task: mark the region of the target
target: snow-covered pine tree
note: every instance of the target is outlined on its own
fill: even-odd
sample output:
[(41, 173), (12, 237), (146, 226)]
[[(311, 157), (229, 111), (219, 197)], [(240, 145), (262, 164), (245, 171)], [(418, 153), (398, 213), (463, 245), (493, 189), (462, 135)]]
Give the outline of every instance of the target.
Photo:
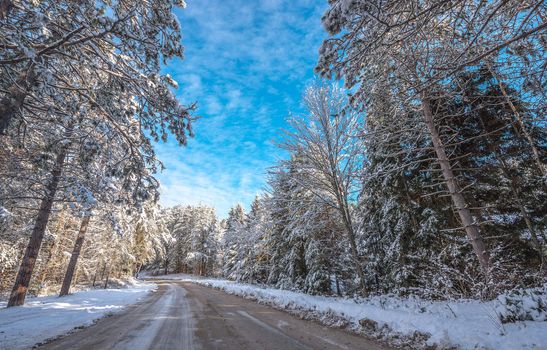
[[(290, 160), (283, 162), (270, 170), (269, 177), (270, 194), (265, 202), (271, 225), (265, 240), (269, 258), (270, 273), (267, 282), (280, 288), (303, 291), (313, 294), (329, 294), (346, 292), (351, 293), (356, 290), (355, 277), (348, 240), (344, 232), (344, 227), (339, 211), (326, 203), (307, 187), (302, 185), (303, 172), (310, 176), (308, 168), (303, 164), (306, 160), (301, 154), (297, 153), (292, 155)], [(328, 196), (327, 192), (321, 195)]]
[(283, 162), (269, 171), (269, 178), (268, 182), (271, 189), (267, 204), (272, 227), (269, 235), (266, 239), (267, 245), (270, 249), (270, 270), (267, 282), (280, 288), (302, 290), (306, 276), (305, 255), (305, 238), (302, 231), (290, 229), (291, 223), (299, 218), (293, 216), (302, 206), (302, 189), (296, 180), (296, 174), (299, 170), (301, 159), (298, 155), (292, 155), (290, 160)]
[(265, 206), (266, 199), (257, 195), (251, 205), (251, 210), (247, 217), (247, 224), (245, 230), (245, 244), (244, 255), (240, 275), (240, 279), (251, 283), (265, 283), (267, 279), (269, 271), (269, 255), (268, 248), (266, 244), (266, 238), (269, 233), (270, 225), (268, 213)]
[[(0, 20), (1, 30), (0, 39), (4, 48), (0, 61), (0, 68), (3, 78), (0, 99), (0, 128), (3, 148), (8, 150), (5, 157), (10, 159), (13, 172), (3, 173), (8, 177), (20, 169), (26, 168), (26, 184), (37, 184), (36, 188), (22, 187), (32, 193), (10, 192), (1, 199), (21, 208), (21, 200), (40, 208), (9, 305), (20, 305), (24, 299), (52, 209), (59, 196), (76, 202), (93, 192), (87, 181), (101, 169), (105, 174), (96, 178), (120, 181), (122, 190), (131, 193), (133, 203), (156, 197), (157, 182), (150, 176), (158, 167), (148, 134), (154, 139), (165, 139), (170, 131), (182, 145), (191, 133), (189, 110), (181, 106), (168, 86), (175, 85), (170, 76), (159, 76), (159, 61), (181, 54), (179, 26), (174, 19), (172, 2), (155, 1), (151, 3), (131, 2), (111, 4), (90, 2), (80, 3), (43, 1), (39, 3), (25, 3), (9, 9)], [(102, 161), (109, 156), (100, 142), (113, 142), (122, 148), (112, 147), (111, 161), (94, 168), (98, 163), (92, 160), (98, 152)], [(31, 166), (37, 166), (42, 171), (34, 171)], [(144, 37), (148, 45), (140, 45)]]
[[(373, 273), (372, 280), (380, 292), (417, 292), (432, 297), (454, 295), (467, 297), (480, 295), (482, 285), (477, 271), (473, 269), (469, 250), (464, 237), (453, 229), (457, 223), (446, 197), (436, 196), (443, 189), (438, 182), (429, 142), (420, 131), (420, 116), (396, 103), (384, 91), (372, 96), (364, 132), (367, 162), (364, 171), (359, 221), (364, 232), (362, 246), (369, 259), (365, 271)], [(537, 215), (543, 205), (536, 200), (545, 196), (541, 186), (541, 177), (525, 139), (508, 119), (511, 110), (496, 85), (490, 84), (487, 69), (461, 78), (459, 82), (459, 95), (452, 100), (432, 101), (436, 108), (442, 137), (452, 141), (445, 144), (457, 162), (454, 171), (462, 183), (468, 187), (467, 200), (474, 204), (473, 212), (494, 251), (493, 259), (499, 287), (513, 287), (517, 283), (538, 284), (532, 277), (542, 263), (532, 232), (544, 230)], [(518, 194), (526, 198), (533, 193), (537, 195), (535, 199), (530, 198), (529, 207), (521, 208)], [(528, 114), (522, 103), (514, 100), (524, 117)], [(525, 219), (527, 215), (535, 225), (530, 231)], [(526, 275), (532, 278), (524, 282), (517, 275)], [(521, 181), (533, 183), (528, 189)], [(515, 165), (508, 169), (503, 169), (510, 164)], [(536, 252), (530, 251), (536, 245)]]
[[(343, 77), (347, 86), (352, 92), (351, 102), (355, 106), (365, 109), (370, 106), (369, 92), (377, 90), (379, 86), (388, 87), (390, 92), (398, 94), (398, 100), (409, 102), (408, 107), (422, 114), (446, 188), (470, 244), (485, 275), (490, 278), (491, 264), (489, 250), (484, 241), (476, 215), (470, 209), (473, 205), (469, 190), (453, 172), (458, 162), (447, 149), (445, 143), (452, 140), (444, 138), (439, 124), (442, 118), (432, 106), (433, 99), (450, 101), (456, 92), (451, 84), (456, 78), (455, 74), (473, 68), (482, 60), (494, 57), (503, 61), (509, 58), (505, 50), (517, 46), (524, 40), (537, 40), (546, 26), (539, 1), (531, 2), (529, 7), (518, 6), (518, 2), (508, 1), (494, 1), (479, 7), (475, 1), (461, 1), (446, 7), (442, 1), (409, 1), (395, 0), (373, 5), (363, 1), (340, 0), (330, 2), (330, 7), (322, 19), (325, 27), (333, 37), (325, 41), (320, 51), (321, 55), (317, 69), (322, 75)], [(533, 75), (543, 70), (539, 69)]]
[(243, 270), (244, 258), (247, 251), (249, 249), (248, 244), (246, 227), (247, 223), (247, 215), (242, 205), (238, 203), (230, 209), (226, 223), (226, 228), (224, 232), (223, 241), (224, 256), (223, 263), (223, 275), (234, 280), (239, 280), (242, 278)]
[(168, 75), (160, 76), (160, 64), (173, 57), (182, 57), (180, 26), (173, 12), (175, 6), (184, 6), (184, 1), (157, 0), (146, 2), (139, 1), (109, 2), (84, 1), (77, 3), (70, 1), (23, 2), (11, 8), (0, 18), (0, 41), (2, 48), (0, 55), (0, 74), (3, 78), (0, 83), (0, 134), (12, 134), (21, 132), (21, 126), (50, 119), (48, 114), (36, 118), (36, 113), (51, 108), (72, 118), (71, 109), (64, 109), (59, 105), (60, 97), (69, 92), (75, 93), (88, 105), (94, 105), (102, 111), (100, 118), (113, 119), (108, 110), (110, 99), (101, 98), (95, 79), (89, 79), (90, 74), (99, 81), (100, 86), (117, 86), (132, 96), (137, 107), (134, 113), (143, 128), (148, 129), (154, 139), (165, 138), (168, 131), (172, 132), (180, 143), (187, 143), (188, 111), (179, 104), (175, 96), (169, 90), (170, 85), (176, 84)]
[(307, 88), (304, 99), (308, 112), (306, 117), (294, 118), (289, 121), (295, 132), (287, 132), (287, 136), (282, 145), (284, 149), (300, 155), (303, 159), (299, 173), (299, 177), (295, 179), (299, 184), (303, 188), (330, 207), (338, 210), (339, 216), (342, 220), (349, 245), (354, 269), (358, 277), (359, 284), (363, 294), (366, 294), (365, 277), (357, 246), (357, 236), (354, 221), (352, 201), (355, 201), (358, 188), (357, 173), (362, 163), (361, 143), (358, 134), (358, 127), (362, 122), (362, 114), (357, 113), (354, 109), (346, 108), (347, 104), (346, 96), (341, 88), (318, 81), (318, 83)]
[(168, 233), (162, 244), (166, 252), (165, 256), (159, 258), (159, 263), (163, 268), (163, 272), (166, 273), (170, 270), (177, 272), (190, 273), (198, 275), (212, 275), (217, 267), (217, 263), (216, 258), (218, 246), (218, 235), (220, 229), (216, 213), (214, 208), (200, 204), (196, 206), (186, 206), (180, 205), (173, 207), (164, 209), (161, 214), (164, 222), (164, 226)]

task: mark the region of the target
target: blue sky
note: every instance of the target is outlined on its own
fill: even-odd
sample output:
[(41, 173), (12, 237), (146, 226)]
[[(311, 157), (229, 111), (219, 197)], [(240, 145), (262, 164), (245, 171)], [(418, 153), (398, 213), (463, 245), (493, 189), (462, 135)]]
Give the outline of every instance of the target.
[(212, 0), (187, 0), (187, 8), (176, 12), (182, 27), (185, 59), (171, 61), (165, 69), (179, 84), (177, 94), (183, 103), (198, 102), (197, 115), (203, 116), (195, 125), (196, 136), (186, 148), (179, 147), (171, 140), (156, 147), (158, 155), (167, 168), (158, 176), (161, 184), (161, 204), (165, 206), (202, 203), (216, 207), (219, 215), (224, 217), (231, 206), (238, 202), (248, 206), (256, 194), (265, 187), (265, 170), (274, 164), (276, 159), (283, 156), (274, 144), (290, 113), (302, 113), (300, 100), (305, 85), (312, 80), (319, 46), (326, 35), (321, 25), (320, 19), (327, 6), (327, 0), (267, 0), (261, 1), (245, 0), (216, 1)]

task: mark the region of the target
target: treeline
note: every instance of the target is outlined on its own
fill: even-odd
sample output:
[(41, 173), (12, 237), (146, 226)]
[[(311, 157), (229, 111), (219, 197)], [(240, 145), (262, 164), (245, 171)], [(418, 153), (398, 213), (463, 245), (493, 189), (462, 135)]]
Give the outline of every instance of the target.
[[(506, 289), (541, 285), (545, 281), (546, 195), (544, 181), (527, 142), (517, 128), (507, 121), (512, 112), (503, 99), (496, 86), (487, 87), (480, 73), (466, 84), (473, 103), (484, 105), (479, 111), (456, 98), (453, 104), (444, 101), (445, 114), (439, 115), (440, 137), (446, 140), (447, 153), (457, 160), (451, 167), (462, 188), (473, 221), (480, 233), (490, 264), (484, 271), (461, 223), (458, 213), (442, 179), (431, 141), (424, 137), (426, 127), (415, 113), (409, 117), (408, 132), (397, 137), (381, 132), (370, 113), (365, 120), (339, 102), (345, 95), (338, 87), (322, 85), (309, 88), (306, 99), (311, 113), (293, 123), (295, 132), (287, 135), (284, 146), (292, 152), (291, 157), (270, 171), (268, 194), (254, 202), (250, 214), (244, 215), (238, 206), (230, 214), (226, 231), (224, 276), (238, 280), (271, 285), (281, 288), (298, 290), (313, 294), (364, 295), (371, 293), (417, 294), (432, 298), (461, 297), (491, 297)], [(531, 124), (525, 124), (532, 132), (535, 142), (541, 144), (541, 131)], [(391, 119), (384, 115), (386, 126), (397, 126), (401, 114)], [(523, 117), (529, 114), (519, 101), (514, 101)]]
[(160, 75), (160, 64), (175, 56), (182, 56), (181, 33), (173, 9), (185, 2), (168, 0), (103, 2), (99, 1), (6, 1), (0, 2), (0, 293), (9, 297), (8, 306), (23, 305), (27, 293), (56, 292), (67, 294), (72, 283), (108, 284), (109, 278), (130, 276), (144, 263), (162, 253), (163, 230), (155, 224), (159, 184), (153, 174), (163, 166), (156, 157), (152, 142), (166, 139), (171, 133), (182, 146), (192, 134), (191, 107), (181, 106), (171, 90), (176, 84), (169, 75)]
[(414, 293), (433, 298), (458, 297), (491, 297), (503, 290), (545, 284), (547, 195), (545, 162), (546, 154), (545, 38), (547, 13), (543, 1), (387, 1), (331, 0), (322, 21), (331, 37), (323, 42), (316, 71), (323, 77), (343, 78), (344, 89), (319, 81), (305, 92), (306, 115), (293, 118), (280, 146), (291, 155), (269, 171), (269, 193), (255, 201), (248, 216), (239, 205), (231, 210), (217, 256), (217, 268), (209, 271), (229, 278), (319, 294), (364, 295), (371, 293)]
[(217, 274), (217, 263), (221, 233), (223, 223), (218, 220), (214, 208), (202, 205), (196, 206), (178, 206), (164, 209), (161, 216), (162, 224), (170, 239), (165, 241), (164, 248), (165, 256), (155, 261), (155, 265), (148, 266), (148, 268), (155, 268), (156, 272), (166, 273), (171, 272), (189, 273), (203, 276)]
[[(468, 208), (481, 234), (490, 263), (488, 270), (482, 269), (439, 172), (439, 164), (419, 113), (408, 111), (408, 115), (380, 115), (384, 127), (397, 127), (401, 120), (407, 124), (407, 131), (398, 135), (379, 131), (379, 121), (367, 113), (367, 118), (348, 105), (344, 89), (320, 82), (307, 88), (304, 101), (310, 113), (290, 120), (292, 132), (287, 132), (281, 146), (292, 155), (269, 170), (268, 192), (254, 200), (248, 214), (240, 204), (232, 208), (226, 220), (218, 222), (212, 209), (204, 206), (168, 208), (161, 217), (174, 239), (167, 248), (170, 259), (157, 264), (166, 267), (162, 272), (181, 272), (221, 277), (315, 294), (348, 296), (386, 293), (415, 294), (431, 298), (464, 297), (491, 297), (506, 289), (536, 286), (545, 283), (546, 193), (544, 181), (522, 132), (512, 123), (513, 111), (491, 76), (484, 69), (462, 78), (468, 100), (458, 95), (451, 101), (432, 101), (439, 116), (440, 138), (454, 140), (445, 144), (446, 152), (458, 160), (451, 167), (465, 192), (465, 198), (474, 205)], [(510, 103), (517, 108), (535, 142), (541, 146), (542, 126), (534, 124), (524, 102), (513, 98)]]

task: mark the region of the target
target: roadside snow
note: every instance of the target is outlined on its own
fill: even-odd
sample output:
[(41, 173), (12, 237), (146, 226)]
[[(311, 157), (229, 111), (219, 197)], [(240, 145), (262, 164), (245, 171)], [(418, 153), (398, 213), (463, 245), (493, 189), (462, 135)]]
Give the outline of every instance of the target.
[(135, 280), (129, 288), (117, 289), (99, 289), (79, 292), (63, 297), (52, 296), (44, 297), (28, 298), (24, 306), (19, 307), (5, 308), (6, 302), (0, 302), (0, 349), (5, 350), (26, 349), (31, 348), (36, 344), (64, 334), (74, 329), (90, 325), (96, 320), (112, 313), (121, 311), (125, 306), (135, 303), (156, 287), (156, 285)]
[[(462, 349), (497, 349), (501, 350), (530, 349), (547, 349), (547, 321), (543, 318), (534, 317), (535, 321), (522, 321), (502, 324), (500, 320), (500, 310), (503, 306), (502, 299), (486, 302), (474, 300), (443, 301), (445, 302), (428, 301), (417, 298), (402, 298), (391, 296), (377, 296), (359, 300), (331, 297), (314, 296), (295, 292), (232, 282), (227, 280), (200, 278), (183, 274), (154, 277), (161, 279), (173, 279), (187, 281), (211, 287), (297, 313), (305, 317), (316, 319), (330, 325), (346, 326), (354, 331), (383, 340), (395, 345), (405, 345), (413, 347), (433, 347), (443, 349), (456, 347)], [(547, 300), (541, 299), (544, 305)], [(544, 293), (540, 298), (546, 298)]]

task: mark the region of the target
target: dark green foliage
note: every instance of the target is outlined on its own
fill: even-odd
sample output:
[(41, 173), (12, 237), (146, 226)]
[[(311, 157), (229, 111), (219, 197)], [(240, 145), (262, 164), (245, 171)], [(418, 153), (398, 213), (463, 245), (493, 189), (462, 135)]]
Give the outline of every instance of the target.
[[(418, 292), (435, 298), (448, 295), (479, 296), (486, 285), (473, 259), (472, 252), (442, 184), (429, 141), (422, 136), (420, 114), (411, 112), (391, 120), (385, 109), (370, 114), (367, 123), (367, 157), (360, 208), (360, 216), (363, 229), (362, 248), (368, 258), (365, 270), (370, 278), (368, 285), (378, 292)], [(541, 249), (545, 255), (545, 189), (539, 172), (532, 159), (531, 149), (521, 133), (506, 99), (486, 71), (483, 69), (462, 77), (450, 87), (438, 87), (438, 98), (432, 100), (439, 131), (452, 160), (451, 165), (464, 190), (464, 195), (472, 207), (472, 212), (492, 252), (496, 288), (500, 289), (538, 284), (536, 277), (541, 265)], [(530, 217), (541, 248), (536, 247), (525, 221), (519, 202)], [(530, 119), (524, 102), (515, 98), (518, 94), (512, 90), (513, 102), (526, 121)], [(526, 127), (534, 131), (535, 140), (541, 140), (541, 128), (527, 122)], [(458, 92), (449, 99), (441, 93), (449, 88)], [(396, 123), (406, 123), (400, 132), (390, 132)]]

